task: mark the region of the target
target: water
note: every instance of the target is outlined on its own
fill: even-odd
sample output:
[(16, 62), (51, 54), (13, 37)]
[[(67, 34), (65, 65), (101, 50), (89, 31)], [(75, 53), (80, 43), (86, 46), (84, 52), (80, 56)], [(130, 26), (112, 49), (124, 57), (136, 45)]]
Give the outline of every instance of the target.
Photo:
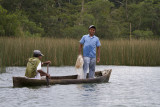
[[(23, 76), (25, 72), (25, 67), (8, 67), (5, 72), (0, 73), (0, 107), (160, 107), (160, 100), (159, 102), (160, 96), (160, 67), (141, 67), (131, 66), (133, 67), (125, 66), (97, 66), (96, 69), (99, 70), (108, 69), (112, 68), (113, 71), (111, 75), (110, 81), (109, 83), (89, 84), (82, 84), (60, 85), (56, 85), (48, 87), (44, 86), (38, 87), (33, 87), (13, 88), (12, 80), (12, 76)], [(51, 75), (69, 75), (76, 74), (74, 67), (50, 67), (49, 71)], [(46, 70), (46, 68), (43, 69)]]

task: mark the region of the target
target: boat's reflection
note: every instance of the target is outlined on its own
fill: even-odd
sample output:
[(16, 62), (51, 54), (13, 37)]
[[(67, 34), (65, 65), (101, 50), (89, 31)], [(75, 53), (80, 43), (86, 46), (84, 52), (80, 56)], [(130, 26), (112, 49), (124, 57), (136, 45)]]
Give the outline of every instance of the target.
[(81, 84), (77, 85), (77, 88), (81, 90), (88, 91), (95, 91), (95, 90), (97, 86), (97, 84), (95, 83), (93, 84)]

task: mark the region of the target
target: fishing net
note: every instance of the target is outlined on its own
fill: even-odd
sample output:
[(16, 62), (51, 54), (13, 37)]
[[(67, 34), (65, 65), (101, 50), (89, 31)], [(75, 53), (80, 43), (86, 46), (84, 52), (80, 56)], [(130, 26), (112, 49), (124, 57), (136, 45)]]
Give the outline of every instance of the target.
[(77, 60), (75, 66), (78, 77), (77, 75), (77, 79), (84, 79), (83, 65), (84, 63), (82, 55), (78, 55)]

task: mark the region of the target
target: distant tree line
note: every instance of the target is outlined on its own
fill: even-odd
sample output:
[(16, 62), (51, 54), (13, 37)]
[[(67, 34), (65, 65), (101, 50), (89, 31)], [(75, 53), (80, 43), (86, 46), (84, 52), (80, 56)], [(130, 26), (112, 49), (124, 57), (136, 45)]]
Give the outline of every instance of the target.
[(113, 39), (118, 38), (130, 38), (128, 37), (137, 38), (160, 38), (160, 0), (0, 0), (0, 36), (27, 36), (36, 37), (34, 36), (49, 37), (63, 38), (65, 37), (78, 38), (87, 33), (89, 25), (95, 25), (97, 28), (97, 35), (101, 38)]

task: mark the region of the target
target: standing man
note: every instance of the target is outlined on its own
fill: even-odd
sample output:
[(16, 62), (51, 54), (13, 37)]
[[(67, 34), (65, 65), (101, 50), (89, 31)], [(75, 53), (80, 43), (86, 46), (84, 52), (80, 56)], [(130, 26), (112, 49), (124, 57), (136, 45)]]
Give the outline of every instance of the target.
[(79, 54), (81, 54), (82, 47), (83, 47), (83, 51), (84, 63), (83, 67), (84, 73), (84, 77), (85, 79), (87, 75), (87, 71), (89, 67), (89, 78), (94, 78), (95, 73), (96, 57), (96, 47), (97, 49), (98, 54), (97, 59), (98, 64), (100, 61), (100, 48), (101, 44), (98, 37), (94, 35), (96, 31), (96, 27), (94, 25), (90, 25), (92, 26), (89, 26), (89, 34), (87, 35), (85, 35), (81, 38), (80, 43), (79, 50)]
[(46, 76), (50, 78), (50, 75), (43, 71), (42, 72), (41, 65), (45, 64), (49, 64), (52, 62), (50, 61), (43, 62), (41, 63), (42, 56), (45, 56), (38, 50), (34, 50), (33, 55), (33, 56), (31, 59), (30, 57), (27, 64), (26, 73), (25, 71), (25, 76), (29, 78), (41, 79), (41, 76)]

